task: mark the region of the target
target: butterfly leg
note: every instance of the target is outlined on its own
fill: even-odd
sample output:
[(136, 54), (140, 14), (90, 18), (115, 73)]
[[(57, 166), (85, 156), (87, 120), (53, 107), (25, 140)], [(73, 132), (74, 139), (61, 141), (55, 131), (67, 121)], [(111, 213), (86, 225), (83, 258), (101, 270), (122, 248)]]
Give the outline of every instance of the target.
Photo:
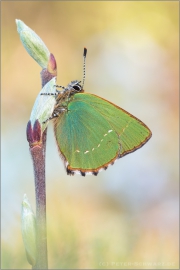
[(64, 89), (62, 90), (64, 91), (60, 91), (56, 89), (57, 93), (61, 93), (62, 94), (67, 91), (67, 87), (62, 86), (58, 85), (53, 85), (56, 87)]
[(60, 91), (56, 89), (56, 92), (54, 93), (41, 93), (41, 95), (49, 95), (56, 96), (60, 94), (64, 93), (65, 89), (64, 91)]
[(58, 94), (58, 92), (54, 92), (56, 93), (41, 93), (41, 95), (48, 95), (57, 96)]
[(67, 111), (67, 109), (63, 107), (59, 108), (58, 107), (58, 111), (57, 109), (53, 111), (55, 112), (52, 113), (52, 116), (45, 120), (43, 123), (44, 124), (48, 121), (58, 117), (61, 112)]
[(60, 88), (61, 88), (65, 90), (66, 88), (67, 87), (56, 85), (54, 86)]
[(61, 94), (65, 92), (66, 91), (66, 87), (57, 85), (54, 85), (54, 87), (58, 87), (63, 89), (63, 91), (60, 91), (56, 89), (56, 92), (54, 93), (41, 93), (41, 95), (49, 95), (58, 96), (56, 95)]

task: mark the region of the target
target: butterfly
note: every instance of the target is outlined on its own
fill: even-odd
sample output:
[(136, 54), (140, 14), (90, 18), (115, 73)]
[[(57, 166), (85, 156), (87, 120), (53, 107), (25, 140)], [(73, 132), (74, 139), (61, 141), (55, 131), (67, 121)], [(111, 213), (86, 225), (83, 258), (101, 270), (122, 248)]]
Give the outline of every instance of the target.
[(52, 95), (56, 95), (56, 103), (54, 107), (52, 115), (46, 121), (53, 119), (54, 123), (54, 132), (59, 152), (64, 162), (66, 170), (68, 175), (74, 175), (76, 172), (84, 176), (88, 174), (97, 175), (101, 170), (105, 170), (118, 159), (140, 148), (151, 138), (152, 134), (150, 130), (142, 121), (118, 106), (96, 95), (88, 93), (85, 93), (83, 88), (85, 79), (85, 62), (87, 51), (84, 47), (83, 58), (84, 56), (83, 75), (83, 82), (76, 80), (72, 81), (65, 87), (56, 85), (56, 87), (62, 88), (62, 92), (58, 90)]

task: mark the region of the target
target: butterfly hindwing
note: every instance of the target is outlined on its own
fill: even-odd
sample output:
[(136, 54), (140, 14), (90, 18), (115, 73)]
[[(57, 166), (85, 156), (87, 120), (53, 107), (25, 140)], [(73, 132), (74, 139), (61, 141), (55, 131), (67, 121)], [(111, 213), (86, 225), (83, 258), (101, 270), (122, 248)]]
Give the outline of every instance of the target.
[[(139, 148), (147, 142), (150, 138), (152, 134), (151, 133), (150, 129), (140, 120), (126, 111), (112, 103), (106, 100), (95, 95), (89, 94), (85, 94), (83, 97), (84, 102), (88, 102), (92, 107), (105, 117), (106, 121), (110, 124), (114, 131), (116, 131), (119, 137), (119, 142), (121, 147), (120, 152), (121, 157), (129, 153), (134, 151)], [(79, 96), (75, 97), (77, 98), (83, 98)]]
[(96, 174), (102, 168), (107, 168), (108, 164), (113, 163), (116, 159), (136, 150), (144, 144), (151, 137), (151, 133), (147, 126), (138, 119), (133, 116), (119, 107), (95, 95), (84, 93), (79, 93), (74, 95), (68, 104), (67, 111), (60, 114), (58, 118), (55, 121), (54, 130), (57, 143), (60, 152), (65, 162), (68, 173), (80, 172), (84, 175), (89, 172)]

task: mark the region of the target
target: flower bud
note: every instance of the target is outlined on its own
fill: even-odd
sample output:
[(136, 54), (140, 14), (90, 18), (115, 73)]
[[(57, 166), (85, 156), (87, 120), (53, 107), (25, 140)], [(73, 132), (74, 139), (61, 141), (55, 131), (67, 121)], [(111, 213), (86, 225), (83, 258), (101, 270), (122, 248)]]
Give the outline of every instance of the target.
[(56, 77), (53, 77), (49, 82), (45, 84), (45, 85), (41, 90), (36, 99), (32, 110), (31, 113), (30, 119), (32, 127), (33, 126), (37, 119), (38, 120), (41, 126), (42, 133), (44, 131), (47, 126), (49, 121), (48, 120), (52, 115), (56, 101), (55, 95), (40, 95), (43, 94), (55, 94), (56, 92), (55, 83), (56, 85)]
[(22, 236), (26, 252), (27, 259), (30, 264), (33, 265), (35, 264), (36, 260), (36, 223), (35, 216), (32, 209), (26, 194), (24, 194), (24, 198), (22, 203), (21, 222), (21, 226)]
[(50, 53), (48, 49), (44, 43), (38, 35), (22, 21), (16, 19), (17, 29), (18, 32), (20, 36), (21, 41), (23, 45), (26, 50), (30, 55), (42, 68), (46, 68), (47, 67), (50, 55)]

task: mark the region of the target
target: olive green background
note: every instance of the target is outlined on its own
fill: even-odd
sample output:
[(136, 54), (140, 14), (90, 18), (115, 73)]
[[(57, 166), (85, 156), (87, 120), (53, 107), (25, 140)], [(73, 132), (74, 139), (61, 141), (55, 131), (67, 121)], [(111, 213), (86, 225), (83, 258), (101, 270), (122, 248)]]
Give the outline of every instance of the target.
[(35, 209), (34, 184), (32, 164), (26, 139), (26, 126), (36, 97), (41, 88), (40, 75), (41, 68), (26, 52), (21, 43), (16, 28), (15, 19), (21, 19), (39, 35), (56, 58), (58, 70), (57, 84), (66, 85), (72, 80), (82, 78), (83, 46), (88, 48), (86, 67), (85, 91), (98, 95), (116, 104), (142, 120), (152, 131), (153, 135), (149, 142), (139, 150), (119, 160), (106, 171), (102, 172), (96, 177), (67, 176), (59, 158), (51, 122), (48, 129), (46, 169), (47, 175), (47, 220), (49, 269), (178, 269), (178, 209), (179, 123), (178, 115), (179, 107), (179, 64), (179, 35), (178, 16), (179, 2), (172, 1), (31, 1), (1, 1), (1, 156), (1, 269), (32, 269), (26, 259), (21, 234), (20, 212), (23, 195), (26, 193), (34, 210)]

